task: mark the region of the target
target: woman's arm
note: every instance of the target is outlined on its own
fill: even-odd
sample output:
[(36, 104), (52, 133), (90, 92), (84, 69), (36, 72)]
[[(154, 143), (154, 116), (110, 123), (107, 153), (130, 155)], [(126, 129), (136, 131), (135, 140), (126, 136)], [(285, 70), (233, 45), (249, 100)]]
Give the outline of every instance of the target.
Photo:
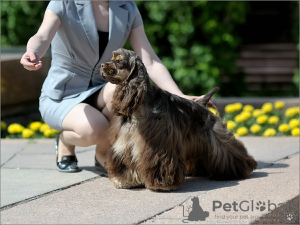
[(35, 35), (30, 38), (27, 44), (27, 49), (25, 53), (22, 57), (20, 61), (20, 62), (24, 67), (26, 69), (31, 71), (32, 70), (37, 70), (42, 67), (42, 63), (40, 60), (45, 54), (50, 45), (51, 42), (57, 30), (61, 23), (60, 19), (59, 18), (55, 13), (50, 10), (47, 9), (45, 12), (44, 18), (42, 23), (39, 29)]
[[(144, 30), (144, 26), (140, 24), (140, 26), (132, 30), (129, 37), (129, 41), (133, 49), (141, 58), (147, 69), (147, 71), (151, 79), (161, 88), (169, 92), (188, 99), (195, 101), (200, 101), (204, 96), (192, 96), (184, 95), (180, 90), (174, 81), (167, 69), (155, 53), (150, 43), (149, 42)], [(214, 104), (210, 101), (208, 102), (208, 106), (216, 108)]]
[(133, 49), (141, 58), (147, 69), (147, 71), (150, 77), (159, 87), (176, 95), (183, 96), (183, 94), (175, 83), (167, 69), (155, 53), (152, 47), (149, 42), (144, 30), (144, 26), (140, 24), (140, 26), (132, 30), (129, 37), (129, 41)]

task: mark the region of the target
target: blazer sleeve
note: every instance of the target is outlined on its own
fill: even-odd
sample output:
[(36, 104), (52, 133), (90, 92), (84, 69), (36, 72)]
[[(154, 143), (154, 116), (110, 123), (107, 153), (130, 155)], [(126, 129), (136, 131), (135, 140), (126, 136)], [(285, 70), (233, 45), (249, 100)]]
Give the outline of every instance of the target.
[(137, 7), (135, 2), (131, 2), (131, 10), (130, 10), (133, 16), (133, 20), (131, 28), (132, 29), (136, 28), (142, 24), (143, 24), (143, 21), (140, 13), (138, 7)]
[(47, 9), (48, 9), (54, 12), (60, 19), (61, 20), (62, 20), (64, 15), (65, 15), (65, 3), (66, 5), (68, 1), (52, 1), (54, 0), (50, 1), (47, 7)]

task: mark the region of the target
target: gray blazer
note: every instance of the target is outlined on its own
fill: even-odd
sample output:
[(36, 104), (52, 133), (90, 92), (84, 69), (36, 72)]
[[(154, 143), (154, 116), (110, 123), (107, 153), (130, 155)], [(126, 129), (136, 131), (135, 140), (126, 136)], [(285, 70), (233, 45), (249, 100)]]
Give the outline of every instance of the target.
[(102, 85), (105, 81), (100, 74), (100, 64), (109, 60), (112, 56), (112, 51), (124, 46), (128, 38), (130, 31), (142, 24), (142, 19), (138, 9), (135, 3), (130, 1), (109, 1), (109, 39), (108, 44), (101, 58), (99, 60), (99, 39), (92, 7), (91, 1), (51, 1), (47, 8), (57, 14), (61, 20), (61, 24), (51, 44), (52, 61), (50, 70), (42, 88), (42, 96), (47, 96), (52, 100), (61, 101), (67, 98), (75, 98), (84, 92), (89, 91), (89, 84), (91, 79), (93, 86)]

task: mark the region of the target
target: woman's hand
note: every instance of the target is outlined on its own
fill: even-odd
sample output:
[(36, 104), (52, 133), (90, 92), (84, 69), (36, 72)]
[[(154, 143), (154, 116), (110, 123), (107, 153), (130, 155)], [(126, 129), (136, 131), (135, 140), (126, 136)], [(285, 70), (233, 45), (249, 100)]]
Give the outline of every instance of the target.
[(38, 55), (35, 51), (31, 50), (27, 50), (23, 56), (22, 57), (20, 61), (20, 62), (24, 67), (26, 69), (30, 71), (35, 71), (41, 68), (42, 66), (42, 61), (39, 60), (39, 56)]
[(58, 29), (61, 23), (61, 21), (59, 17), (52, 11), (48, 9), (45, 12), (43, 21), (38, 31), (35, 35), (30, 38), (27, 44), (27, 50), (20, 60), (20, 62), (24, 67), (26, 69), (30, 71), (35, 71), (41, 68), (42, 66), (42, 61), (39, 60), (45, 55), (45, 54), (50, 45), (50, 44)]
[[(199, 102), (204, 96), (205, 95), (199, 96), (194, 96), (185, 95), (181, 96), (181, 97), (197, 102)], [(211, 99), (210, 99), (207, 104), (208, 107), (211, 107), (217, 110), (217, 108), (213, 103)]]

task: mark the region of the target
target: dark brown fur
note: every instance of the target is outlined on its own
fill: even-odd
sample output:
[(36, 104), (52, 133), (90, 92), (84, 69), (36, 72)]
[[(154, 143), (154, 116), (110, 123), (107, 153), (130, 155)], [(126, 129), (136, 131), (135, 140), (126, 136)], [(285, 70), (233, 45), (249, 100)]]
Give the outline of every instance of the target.
[(146, 69), (141, 60), (134, 52), (122, 49), (113, 52), (112, 62), (102, 64), (102, 76), (111, 82), (117, 84), (112, 103), (115, 116), (112, 121), (109, 134), (112, 147), (107, 159), (107, 166), (109, 177), (118, 188), (127, 188), (143, 186), (153, 190), (175, 190), (184, 180), (186, 175), (199, 175), (206, 174), (215, 179), (225, 180), (230, 179), (241, 179), (249, 177), (257, 165), (256, 161), (250, 156), (242, 142), (236, 139), (232, 133), (226, 128), (226, 124), (206, 108), (206, 103), (219, 88), (215, 88), (205, 95), (201, 102), (197, 103), (180, 97), (163, 90), (150, 82)]

